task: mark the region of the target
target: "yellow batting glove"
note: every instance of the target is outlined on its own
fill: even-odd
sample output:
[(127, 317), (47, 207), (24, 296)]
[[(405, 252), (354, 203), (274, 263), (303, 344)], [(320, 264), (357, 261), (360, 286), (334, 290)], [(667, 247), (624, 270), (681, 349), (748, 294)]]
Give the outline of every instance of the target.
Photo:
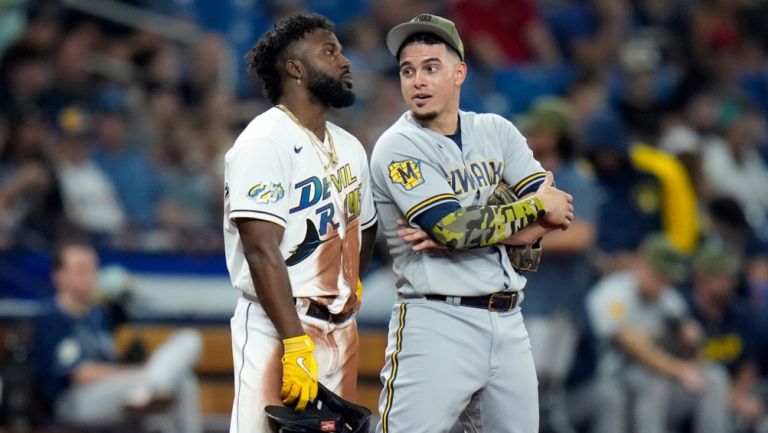
[(362, 301), (363, 293), (363, 285), (360, 279), (358, 279), (356, 291), (356, 296), (358, 299), (358, 300)]
[(284, 349), (284, 355), (282, 359), (283, 373), (283, 379), (281, 391), (281, 395), (284, 404), (289, 405), (296, 402), (295, 409), (299, 411), (305, 409), (308, 402), (316, 398), (318, 390), (318, 366), (312, 352), (315, 347), (312, 339), (306, 335), (283, 339)]

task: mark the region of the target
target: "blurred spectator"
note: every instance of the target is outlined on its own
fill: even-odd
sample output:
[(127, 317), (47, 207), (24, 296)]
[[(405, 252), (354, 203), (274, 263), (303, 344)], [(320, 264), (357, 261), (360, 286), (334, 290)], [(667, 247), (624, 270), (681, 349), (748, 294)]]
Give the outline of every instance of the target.
[(659, 138), (658, 143), (658, 147), (662, 150), (678, 158), (685, 168), (698, 197), (704, 197), (708, 192), (706, 185), (706, 180), (702, 172), (701, 163), (701, 136), (691, 127), (676, 116), (672, 115), (666, 119), (666, 125)]
[(759, 394), (758, 383), (758, 367), (757, 360), (759, 345), (759, 334), (754, 322), (753, 312), (748, 304), (735, 298), (741, 261), (735, 256), (713, 242), (702, 247), (694, 257), (692, 290), (688, 297), (692, 315), (703, 325), (704, 333), (703, 356), (710, 361), (719, 363), (727, 368), (731, 378), (730, 404), (736, 416), (738, 431), (746, 431), (745, 426), (753, 427), (759, 424), (766, 414), (766, 403)]
[(23, 0), (15, 0), (13, 1), (7, 1), (1, 6), (0, 21), (0, 55), (2, 55), (3, 51), (16, 40), (23, 32), (26, 22), (25, 12), (23, 6)]
[(61, 194), (53, 166), (46, 153), (46, 142), (49, 132), (39, 116), (33, 113), (26, 113), (12, 125), (7, 145), (0, 157), (0, 229), (19, 242), (29, 247), (46, 248), (57, 233), (63, 222), (63, 207)]
[(156, 85), (162, 87), (175, 87), (179, 85), (183, 79), (183, 67), (184, 58), (183, 54), (178, 46), (169, 42), (165, 42), (147, 54), (145, 58), (139, 61), (139, 66), (143, 67), (144, 71), (144, 81), (151, 85)]
[(640, 0), (633, 2), (633, 33), (648, 37), (658, 46), (663, 54), (672, 61), (680, 61), (685, 54), (683, 45), (686, 41), (679, 37), (680, 33), (688, 31), (689, 23), (689, 12), (686, 0)]
[(64, 16), (60, 3), (52, 0), (32, 1), (25, 0), (21, 3), (26, 3), (27, 13), (27, 17), (26, 24), (20, 37), (20, 41), (42, 51), (49, 52), (54, 49), (61, 35)]
[(651, 144), (655, 143), (658, 137), (662, 114), (665, 108), (656, 89), (656, 82), (661, 59), (661, 54), (658, 48), (650, 38), (642, 38), (638, 37), (625, 43), (620, 52), (620, 62), (623, 74), (623, 81), (617, 108), (625, 124), (630, 128), (630, 132), (640, 141)]
[[(596, 185), (582, 170), (575, 159), (577, 148), (575, 125), (571, 108), (565, 100), (554, 98), (543, 98), (536, 102), (528, 114), (521, 119), (519, 124), (535, 157), (546, 170), (553, 172), (557, 187), (573, 195), (578, 207), (576, 217), (568, 231), (549, 234), (541, 241), (546, 260), (542, 261), (537, 272), (526, 274), (526, 311), (528, 315), (526, 325), (530, 333), (535, 326), (535, 318), (540, 317), (547, 321), (555, 315), (562, 315), (569, 324), (570, 334), (574, 333), (580, 320), (580, 307), (593, 280), (592, 267), (587, 253), (593, 244), (596, 234), (594, 223), (599, 196)], [(542, 354), (542, 362), (537, 364), (543, 368), (548, 361), (563, 359)], [(563, 380), (568, 367), (567, 363), (558, 376)], [(562, 341), (554, 346), (561, 350), (565, 349)], [(567, 332), (557, 334), (565, 338)]]
[(491, 69), (528, 63), (557, 64), (561, 57), (557, 46), (545, 22), (541, 18), (535, 2), (531, 0), (459, 0), (452, 6), (451, 17), (461, 31), (467, 47), (468, 57), (479, 62), (484, 68)]
[[(599, 193), (593, 180), (586, 175), (575, 159), (577, 153), (576, 126), (572, 108), (565, 100), (557, 98), (542, 98), (536, 102), (519, 124), (535, 157), (546, 170), (553, 172), (556, 186), (571, 194), (576, 204), (575, 219), (567, 231), (552, 232), (542, 240), (544, 258), (536, 272), (526, 274), (525, 323), (532, 343), (534, 359), (539, 380), (542, 410), (565, 411), (564, 404), (552, 408), (553, 398), (547, 394), (561, 393), (581, 333), (585, 326), (583, 307), (587, 292), (593, 281), (594, 269), (588, 256), (596, 236), (594, 222), (599, 201)], [(542, 417), (542, 423), (552, 422), (551, 415)]]
[(739, 25), (738, 13), (744, 2), (736, 2), (728, 0), (709, 0), (698, 4), (692, 14), (692, 22), (691, 35), (694, 60), (706, 70), (713, 71), (724, 66), (733, 64), (732, 60), (725, 57), (738, 53), (743, 46), (744, 38)]
[(607, 102), (607, 93), (606, 84), (604, 78), (601, 74), (594, 72), (582, 72), (575, 77), (567, 91), (567, 98), (573, 109), (573, 114), (575, 118), (575, 123), (581, 129), (586, 123), (590, 119), (598, 112), (606, 106)]
[(27, 112), (31, 112), (37, 109), (37, 100), (47, 87), (50, 81), (49, 60), (42, 51), (26, 45), (16, 44), (8, 49), (0, 59), (0, 109), (9, 114), (18, 117)]
[(141, 150), (150, 154), (157, 150), (154, 146), (170, 140), (177, 129), (183, 127), (186, 119), (184, 107), (182, 103), (179, 89), (172, 84), (165, 84), (161, 82), (149, 82), (145, 88), (146, 98), (145, 105), (146, 109), (136, 114), (142, 130), (147, 134)]
[(702, 154), (702, 165), (711, 194), (733, 197), (741, 206), (750, 225), (763, 239), (768, 233), (768, 188), (756, 188), (744, 187), (750, 185), (768, 185), (768, 163), (761, 157), (757, 148), (757, 135), (759, 120), (754, 112), (745, 110), (740, 104), (724, 104), (721, 108), (722, 112), (720, 121), (723, 132), (722, 138), (712, 135), (704, 143)]
[(616, 433), (635, 431), (650, 433), (665, 432), (671, 425), (678, 425), (689, 416), (693, 417), (693, 433), (727, 433), (731, 431), (728, 404), (729, 383), (726, 371), (720, 366), (699, 361), (695, 356), (701, 342), (701, 329), (691, 318), (684, 299), (672, 285), (686, 277), (686, 260), (662, 234), (651, 234), (644, 240), (630, 269), (605, 276), (592, 290), (588, 297), (587, 304), (590, 320), (601, 343), (600, 375), (615, 388), (617, 404), (625, 404), (626, 416), (617, 406), (606, 409), (599, 415), (604, 425), (614, 423), (610, 431)]
[(185, 104), (194, 105), (200, 104), (210, 92), (223, 87), (233, 92), (236, 81), (234, 71), (228, 66), (234, 64), (230, 59), (232, 54), (224, 39), (215, 34), (208, 34), (195, 44), (188, 67), (188, 74), (182, 82), (183, 96)]
[(363, 102), (370, 110), (370, 105), (374, 103), (377, 87), (383, 79), (381, 72), (393, 70), (397, 65), (382, 42), (383, 29), (378, 28), (377, 23), (371, 19), (363, 19), (348, 24), (344, 29), (344, 33), (340, 36), (345, 55), (350, 61), (355, 79), (354, 84), (357, 104)]
[(238, 122), (238, 117), (236, 102), (232, 93), (223, 87), (209, 93), (202, 102), (194, 119), (194, 125), (201, 141), (204, 162), (208, 164), (207, 171), (213, 175), (218, 185), (224, 185), (224, 156), (236, 138), (233, 131)]
[(130, 145), (128, 132), (129, 122), (129, 109), (127, 105), (126, 96), (121, 90), (110, 88), (101, 91), (97, 98), (94, 115), (95, 147), (93, 157), (97, 164), (111, 180), (115, 187), (119, 199), (127, 217), (128, 224), (133, 227), (148, 228), (155, 226), (158, 199), (157, 175), (146, 154)]
[(582, 2), (582, 7), (586, 8), (586, 18), (590, 25), (587, 30), (579, 33), (570, 41), (571, 55), (575, 64), (585, 69), (605, 70), (615, 63), (619, 49), (630, 29), (631, 11), (630, 2), (626, 0), (590, 0)]
[(756, 237), (755, 231), (751, 228), (741, 207), (737, 201), (730, 197), (717, 196), (710, 199), (707, 204), (708, 217), (710, 226), (707, 231), (707, 238), (720, 242), (727, 251), (746, 264), (745, 268), (749, 268), (751, 260), (756, 259), (768, 253), (767, 245)]
[(116, 235), (125, 225), (125, 216), (117, 199), (114, 187), (108, 177), (91, 159), (89, 146), (90, 120), (87, 113), (80, 107), (70, 106), (63, 109), (59, 115), (58, 124), (58, 142), (56, 148), (57, 170), (65, 211), (70, 221), (79, 227), (91, 233)]
[(214, 205), (219, 203), (213, 199), (220, 191), (219, 184), (214, 184), (214, 177), (205, 165), (208, 161), (200, 131), (189, 128), (176, 130), (170, 141), (165, 143), (160, 150), (158, 178), (160, 193), (158, 216), (163, 227), (175, 233), (187, 232), (187, 236), (195, 232), (197, 237), (202, 235), (202, 230), (217, 227), (213, 221), (220, 222), (220, 219), (215, 217), (220, 209)]
[[(768, 306), (764, 305), (757, 307), (756, 323), (759, 338), (758, 343), (758, 353), (757, 357), (758, 363), (759, 382), (758, 385), (762, 392), (764, 402), (768, 400)], [(768, 432), (768, 423), (760, 427), (764, 429), (758, 433)]]
[(672, 156), (644, 144), (632, 144), (627, 132), (619, 119), (609, 112), (602, 112), (593, 116), (586, 124), (584, 134), (589, 158), (595, 170), (597, 180), (604, 194), (603, 199), (598, 211), (597, 224), (598, 232), (597, 245), (600, 250), (608, 255), (602, 267), (610, 271), (621, 267), (628, 253), (632, 252), (646, 235), (654, 231), (663, 230), (673, 244), (682, 252), (690, 252), (695, 248), (699, 234), (697, 201), (691, 183), (683, 166)]
[(66, 107), (72, 105), (86, 106), (93, 98), (93, 80), (87, 69), (93, 62), (92, 50), (98, 39), (99, 34), (94, 26), (81, 26), (67, 35), (59, 44), (53, 58), (53, 67), (54, 77), (53, 84), (39, 98), (40, 107), (47, 115), (47, 119), (55, 122), (60, 111)]
[(37, 363), (39, 385), (42, 395), (52, 407), (57, 422), (84, 428), (108, 428), (126, 424), (130, 421), (150, 421), (143, 416), (157, 412), (164, 415), (167, 433), (202, 433), (202, 426), (198, 406), (197, 383), (192, 371), (201, 351), (201, 340), (197, 331), (187, 330), (177, 332), (158, 348), (144, 365), (127, 365), (118, 363), (114, 350), (112, 331), (104, 311), (94, 304), (97, 288), (98, 256), (89, 245), (76, 242), (65, 242), (54, 252), (52, 264), (52, 276), (56, 289), (56, 296), (46, 308), (37, 321), (34, 354)]
[[(765, 324), (768, 325), (768, 254), (764, 251), (760, 254), (756, 254), (749, 265), (747, 272), (748, 297), (751, 301), (752, 305), (760, 311), (762, 315), (766, 317)], [(768, 334), (768, 326), (764, 329)]]

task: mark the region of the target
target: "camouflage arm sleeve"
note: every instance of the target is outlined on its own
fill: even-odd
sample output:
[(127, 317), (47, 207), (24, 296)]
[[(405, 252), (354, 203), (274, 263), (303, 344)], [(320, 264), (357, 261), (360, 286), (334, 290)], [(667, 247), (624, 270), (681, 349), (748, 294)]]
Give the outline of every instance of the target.
[(450, 213), (437, 222), (432, 229), (432, 234), (435, 240), (439, 243), (455, 249), (468, 249), (485, 247), (496, 244), (516, 233), (543, 216), (545, 211), (542, 203), (538, 197), (533, 196), (516, 202), (502, 205), (478, 206), (462, 208)]

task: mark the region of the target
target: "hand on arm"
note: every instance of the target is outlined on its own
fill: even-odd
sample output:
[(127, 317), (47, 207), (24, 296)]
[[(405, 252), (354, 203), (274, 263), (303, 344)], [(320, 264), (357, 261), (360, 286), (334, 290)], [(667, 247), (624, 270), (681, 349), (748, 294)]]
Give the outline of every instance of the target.
[(427, 232), (419, 228), (411, 227), (405, 220), (399, 219), (395, 222), (401, 227), (397, 232), (399, 237), (412, 245), (413, 251), (420, 251), (430, 249), (447, 249), (447, 247), (438, 243), (431, 238), (429, 236)]
[(303, 410), (309, 400), (313, 400), (317, 393), (317, 364), (312, 352), (314, 344), (309, 336), (304, 331), (295, 308), (287, 269), (279, 247), (284, 231), (283, 227), (271, 222), (252, 219), (238, 219), (237, 225), (241, 238), (245, 257), (247, 261), (260, 304), (275, 327), (284, 344), (284, 355), (282, 359), (283, 371), (283, 380), (281, 395), (285, 404), (296, 402), (296, 410)]
[(677, 379), (685, 388), (694, 393), (699, 393), (703, 389), (704, 383), (701, 375), (695, 362), (682, 361), (662, 351), (645, 332), (632, 328), (623, 328), (617, 332), (615, 338), (619, 345), (633, 358), (639, 363), (656, 372)]

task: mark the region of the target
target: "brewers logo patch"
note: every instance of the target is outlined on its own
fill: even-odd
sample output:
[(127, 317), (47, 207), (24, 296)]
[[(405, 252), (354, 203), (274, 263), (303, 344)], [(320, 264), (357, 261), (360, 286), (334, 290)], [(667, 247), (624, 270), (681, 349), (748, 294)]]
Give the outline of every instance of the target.
[(247, 195), (251, 198), (254, 199), (259, 203), (263, 203), (276, 202), (280, 200), (284, 197), (284, 189), (281, 183), (277, 182), (272, 182), (268, 183), (259, 183), (250, 188)]
[(637, 209), (645, 215), (657, 213), (661, 205), (661, 198), (658, 186), (650, 182), (642, 182), (632, 187), (631, 193), (633, 202)]
[(616, 320), (620, 320), (625, 318), (626, 314), (626, 308), (621, 302), (613, 300), (608, 306), (608, 312), (610, 317)]
[(424, 183), (420, 167), (421, 162), (413, 160), (405, 160), (403, 161), (393, 161), (389, 166), (389, 174), (390, 180), (394, 183), (402, 185), (406, 190), (410, 190)]

